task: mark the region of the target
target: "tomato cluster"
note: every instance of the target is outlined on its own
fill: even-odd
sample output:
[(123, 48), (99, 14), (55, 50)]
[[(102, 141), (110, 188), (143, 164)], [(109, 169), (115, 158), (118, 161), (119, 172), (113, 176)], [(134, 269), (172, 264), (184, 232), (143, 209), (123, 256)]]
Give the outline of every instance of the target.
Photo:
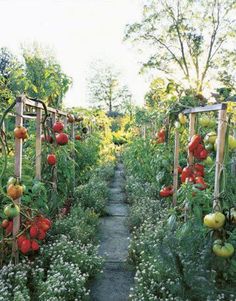
[(207, 187), (207, 185), (204, 179), (205, 171), (204, 172), (204, 167), (202, 164), (196, 163), (192, 166), (187, 166), (183, 168), (181, 175), (181, 182), (184, 183), (191, 183), (196, 184), (195, 187), (201, 190), (205, 190)]
[(161, 129), (157, 132), (155, 138), (156, 136), (156, 142), (159, 143), (164, 143), (166, 139), (166, 134), (165, 129), (161, 128), (163, 129)]
[(163, 187), (160, 192), (160, 196), (163, 197), (168, 197), (173, 195), (173, 186), (171, 185), (169, 186)]
[(188, 146), (189, 151), (191, 152), (196, 159), (201, 160), (205, 160), (208, 156), (208, 152), (205, 148), (202, 142), (202, 137), (200, 135), (196, 134), (195, 136), (194, 134)]
[(51, 228), (51, 221), (43, 216), (41, 214), (40, 216), (36, 216), (33, 221), (27, 221), (26, 224), (26, 228), (23, 235), (22, 233), (17, 239), (17, 244), (19, 249), (23, 254), (27, 254), (31, 251), (37, 251), (40, 249), (40, 245), (39, 241), (43, 241), (45, 239), (47, 231)]

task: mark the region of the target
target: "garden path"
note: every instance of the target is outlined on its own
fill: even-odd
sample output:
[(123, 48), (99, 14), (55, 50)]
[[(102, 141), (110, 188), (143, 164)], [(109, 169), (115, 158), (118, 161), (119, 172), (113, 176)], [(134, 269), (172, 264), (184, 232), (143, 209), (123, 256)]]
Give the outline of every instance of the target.
[(125, 202), (126, 198), (125, 189), (125, 183), (124, 168), (122, 163), (118, 162), (113, 180), (110, 185), (109, 190), (109, 202), (107, 206), (107, 210), (108, 216), (101, 218), (100, 231), (99, 230), (100, 245), (99, 254), (105, 258), (105, 262), (102, 274), (97, 277), (91, 287), (91, 299), (94, 301), (127, 301), (128, 299), (130, 289), (133, 284), (134, 274), (131, 267), (127, 263), (129, 240), (128, 242), (129, 232), (126, 221), (128, 214), (128, 206)]

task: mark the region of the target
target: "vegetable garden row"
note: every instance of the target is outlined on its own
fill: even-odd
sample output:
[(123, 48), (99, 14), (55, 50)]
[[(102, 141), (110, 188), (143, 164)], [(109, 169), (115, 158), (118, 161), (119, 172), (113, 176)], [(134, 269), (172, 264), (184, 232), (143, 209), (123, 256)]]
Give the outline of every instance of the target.
[[(108, 183), (114, 174), (115, 156), (115, 147), (111, 139), (115, 135), (117, 141), (127, 142), (122, 154), (126, 169), (126, 189), (130, 208), (129, 224), (132, 234), (129, 249), (129, 259), (136, 268), (135, 284), (130, 293), (130, 299), (137, 301), (168, 300), (187, 301), (236, 300), (236, 214), (235, 195), (236, 191), (235, 162), (236, 139), (235, 134), (235, 103), (191, 108), (185, 111), (173, 108), (166, 110), (139, 110), (132, 116), (124, 116), (115, 121), (100, 111), (84, 111), (82, 116), (75, 112), (63, 112), (45, 107), (41, 101), (21, 97), (16, 100), (3, 115), (1, 122), (1, 209), (1, 243), (0, 300), (89, 300), (89, 281), (102, 270), (102, 258), (98, 256), (97, 228), (100, 216), (106, 214), (105, 208), (108, 197)], [(112, 133), (111, 127), (116, 127), (117, 131)]]
[(236, 245), (236, 209), (235, 200), (236, 186), (234, 168), (234, 162), (236, 146), (235, 129), (235, 103), (228, 103), (202, 107), (197, 107), (180, 112), (173, 107), (166, 110), (151, 111), (147, 110), (137, 114), (133, 129), (136, 125), (136, 136), (128, 147), (124, 154), (124, 160), (127, 171), (127, 191), (131, 209), (129, 223), (132, 230), (132, 237), (129, 249), (130, 259), (136, 266), (135, 286), (131, 291), (131, 300), (198, 300), (236, 300), (236, 257), (235, 253)]
[(2, 115), (1, 126), (1, 194), (0, 199), (2, 224), (0, 238), (0, 246), (1, 250), (0, 259), (1, 268), (0, 273), (0, 300), (88, 300), (88, 282), (90, 278), (101, 271), (102, 259), (97, 254), (97, 242), (96, 234), (99, 216), (104, 214), (107, 197), (107, 182), (113, 174), (115, 157), (109, 126), (109, 120), (102, 112), (92, 113), (84, 112), (83, 115), (73, 114), (46, 107), (42, 101), (27, 98), (23, 96), (18, 98)]

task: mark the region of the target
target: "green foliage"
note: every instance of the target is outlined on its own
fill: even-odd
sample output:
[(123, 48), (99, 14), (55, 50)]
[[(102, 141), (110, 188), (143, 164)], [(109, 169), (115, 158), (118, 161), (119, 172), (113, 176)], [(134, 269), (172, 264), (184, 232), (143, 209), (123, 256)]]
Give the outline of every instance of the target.
[(98, 177), (92, 177), (86, 184), (78, 186), (75, 191), (75, 197), (76, 197), (79, 204), (84, 208), (90, 208), (101, 215), (105, 214), (105, 208), (107, 201), (108, 197), (108, 193), (107, 182), (106, 182), (102, 180)]
[(25, 76), (26, 80), (25, 91), (30, 97), (42, 99), (50, 106), (58, 108), (62, 107), (62, 100), (64, 96), (68, 90), (72, 82), (71, 78), (61, 71), (61, 67), (55, 60), (53, 57), (45, 53), (37, 47), (29, 49), (24, 49), (23, 54), (24, 59), (25, 63)]
[[(236, 253), (229, 259), (220, 258), (213, 254), (212, 247), (216, 233), (203, 226), (203, 216), (212, 211), (214, 176), (215, 169), (214, 165), (209, 167), (205, 166), (205, 179), (208, 185), (207, 189), (203, 191), (197, 189), (191, 184), (182, 184), (178, 191), (177, 204), (175, 208), (171, 206), (172, 198), (159, 198), (159, 192), (162, 187), (173, 183), (173, 131), (170, 127), (168, 134), (168, 143), (159, 144), (153, 143), (152, 131), (146, 131), (146, 138), (134, 137), (125, 150), (123, 157), (126, 168), (127, 180), (126, 191), (128, 196), (128, 200), (131, 205), (129, 220), (129, 225), (132, 232), (129, 250), (129, 258), (136, 266), (135, 285), (131, 292), (131, 300), (137, 301), (142, 300), (146, 301), (157, 300), (198, 301), (220, 300), (233, 301), (236, 297), (235, 285), (236, 265)], [(222, 208), (229, 208), (234, 206), (233, 198), (235, 186), (235, 178), (231, 175), (230, 162), (227, 158), (225, 162), (224, 177), (224, 193), (222, 193)], [(224, 227), (225, 231), (217, 233), (226, 239), (236, 247), (235, 226), (227, 222)], [(183, 168), (186, 164), (186, 155), (187, 136), (186, 131), (181, 129), (180, 164)], [(143, 110), (135, 121), (137, 126), (144, 124), (148, 125), (145, 117), (152, 114)], [(212, 129), (200, 127), (197, 120), (196, 130), (203, 136)], [(157, 123), (161, 128), (161, 118), (159, 113)], [(213, 119), (214, 114), (207, 117)], [(215, 160), (214, 151), (211, 155)]]
[(99, 159), (99, 153), (101, 145), (101, 138), (99, 134), (95, 133), (95, 134), (82, 141), (76, 141), (75, 144), (76, 151), (75, 156), (75, 163), (76, 161), (75, 171), (79, 176), (76, 180), (76, 185), (84, 183), (89, 179), (91, 172), (98, 163)]
[(0, 300), (3, 301), (7, 300), (10, 301), (30, 301), (29, 290), (28, 286), (27, 288), (29, 266), (25, 263), (23, 263), (16, 265), (16, 266), (12, 264), (3, 267), (0, 271)]
[[(53, 239), (57, 239), (63, 234), (67, 235), (70, 240), (74, 240), (79, 241), (84, 244), (88, 243), (95, 240), (96, 234), (96, 229), (98, 225), (98, 215), (91, 209), (83, 209), (79, 206), (72, 207), (70, 214), (64, 218), (56, 220), (54, 224), (53, 228), (51, 232), (53, 236)], [(78, 223), (74, 221), (80, 221)]]
[(59, 299), (71, 301), (74, 300), (87, 300), (88, 292), (86, 287), (88, 279), (100, 272), (103, 260), (97, 255), (96, 234), (99, 216), (92, 210), (88, 209), (84, 210), (79, 206), (74, 206), (71, 210), (70, 214), (55, 221), (46, 244), (41, 247), (38, 255), (33, 262), (28, 260), (16, 266), (11, 265), (5, 266), (0, 270), (0, 277), (1, 281), (0, 288), (1, 293), (0, 300), (18, 301), (21, 300), (55, 300)]
[(41, 49), (37, 45), (27, 49), (23, 49), (23, 63), (20, 63), (18, 59), (6, 48), (0, 48), (0, 95), (1, 111), (16, 98), (15, 97), (23, 93), (27, 94), (29, 97), (42, 99), (50, 106), (58, 108), (62, 107), (62, 100), (69, 88), (72, 82), (71, 78), (63, 72), (60, 65), (52, 55)]

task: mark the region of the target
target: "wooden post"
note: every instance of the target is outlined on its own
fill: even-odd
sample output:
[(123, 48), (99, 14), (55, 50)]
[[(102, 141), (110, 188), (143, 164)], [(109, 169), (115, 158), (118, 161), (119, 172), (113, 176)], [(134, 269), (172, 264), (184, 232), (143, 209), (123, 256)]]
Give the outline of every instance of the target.
[[(57, 169), (56, 164), (53, 168), (52, 173), (52, 183), (53, 187), (52, 187), (54, 191), (57, 191), (57, 171), (56, 167)], [(56, 114), (54, 111), (51, 116), (52, 123), (53, 125), (56, 121)]]
[(177, 199), (178, 181), (178, 175), (179, 157), (179, 134), (178, 129), (175, 129), (175, 140), (174, 157), (174, 171), (173, 188), (174, 192), (173, 193), (173, 206), (175, 207), (177, 203)]
[(220, 211), (221, 209), (220, 198), (219, 200), (220, 194), (220, 179), (221, 173), (223, 169), (224, 151), (225, 142), (225, 138), (227, 127), (227, 111), (225, 110), (220, 110), (218, 116), (218, 127), (217, 144), (216, 159), (215, 180), (214, 194), (213, 211)]
[(143, 125), (142, 130), (142, 138), (145, 139), (146, 139), (146, 125)]
[(67, 116), (64, 116), (63, 119), (64, 127), (66, 130), (68, 122), (67, 120)]
[(41, 142), (42, 126), (42, 122), (41, 124), (42, 118), (42, 110), (39, 108), (37, 108), (36, 111), (36, 174), (35, 174), (37, 179), (40, 180), (41, 180)]
[[(75, 186), (75, 161), (73, 161), (73, 176), (72, 191), (72, 196), (74, 196)], [(73, 142), (74, 144), (75, 140), (75, 124), (74, 121), (71, 125), (71, 139)], [(75, 149), (73, 149), (72, 152), (72, 159), (75, 160)]]
[[(19, 180), (21, 180), (22, 172), (22, 149), (23, 143), (22, 139), (19, 139), (15, 138), (15, 177)], [(19, 261), (19, 256), (18, 249), (16, 241), (16, 237), (20, 229), (20, 215), (19, 215), (13, 219), (13, 237), (12, 254), (16, 265)], [(21, 125), (23, 125), (23, 115), (24, 105), (23, 101), (21, 97), (17, 97), (17, 102), (15, 107), (16, 111), (16, 117), (15, 122), (16, 126)], [(14, 203), (20, 205), (21, 201), (20, 198), (16, 200), (15, 199)]]
[[(195, 133), (195, 123), (196, 117), (195, 113), (191, 113), (190, 116), (190, 120), (189, 135), (189, 141), (190, 141), (192, 137)], [(188, 163), (191, 167), (192, 166), (194, 162), (194, 158), (192, 153), (188, 151)]]

